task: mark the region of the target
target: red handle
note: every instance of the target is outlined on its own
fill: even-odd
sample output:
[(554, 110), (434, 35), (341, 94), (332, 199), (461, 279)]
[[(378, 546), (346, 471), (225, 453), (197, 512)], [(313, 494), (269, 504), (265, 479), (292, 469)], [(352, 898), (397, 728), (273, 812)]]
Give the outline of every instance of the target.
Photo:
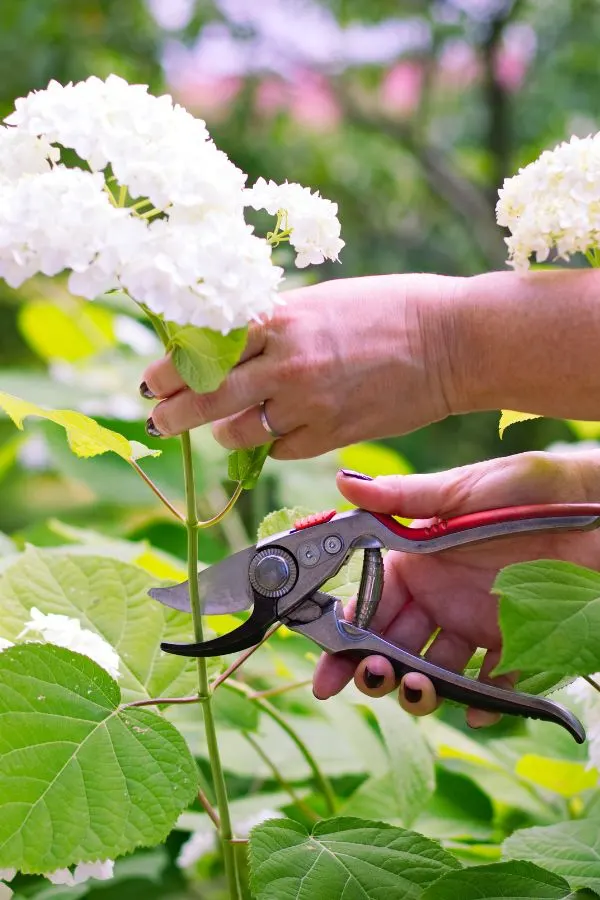
[(395, 534), (407, 539), (417, 541), (463, 532), (478, 527), (531, 519), (576, 518), (585, 517), (598, 520), (584, 526), (590, 528), (600, 525), (600, 503), (568, 503), (564, 504), (540, 504), (509, 507), (480, 511), (445, 519), (436, 519), (431, 525), (420, 527), (409, 527), (398, 522), (390, 515), (375, 513), (370, 513)]

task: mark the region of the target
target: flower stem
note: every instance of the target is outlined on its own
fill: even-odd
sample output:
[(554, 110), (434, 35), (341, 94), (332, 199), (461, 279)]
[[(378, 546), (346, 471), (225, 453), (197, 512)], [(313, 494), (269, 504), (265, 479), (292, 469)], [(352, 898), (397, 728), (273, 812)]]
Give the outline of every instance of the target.
[(151, 489), (159, 499), (180, 522), (185, 523), (185, 518), (182, 514), (168, 499), (160, 490), (153, 480), (149, 477), (135, 460), (129, 459), (130, 463), (134, 469)]
[[(215, 723), (212, 709), (206, 661), (202, 656), (197, 658), (199, 695), (203, 715), (209, 760), (220, 822), (220, 834), (226, 877), (229, 890), (230, 900), (240, 900), (240, 891), (237, 867), (237, 858), (231, 842), (233, 834), (224, 775), (220, 758)], [(186, 525), (188, 540), (188, 579), (195, 638), (196, 642), (203, 642), (202, 613), (197, 576), (198, 572), (198, 524), (192, 451), (189, 432), (184, 432), (181, 437), (184, 467), (186, 506)]]

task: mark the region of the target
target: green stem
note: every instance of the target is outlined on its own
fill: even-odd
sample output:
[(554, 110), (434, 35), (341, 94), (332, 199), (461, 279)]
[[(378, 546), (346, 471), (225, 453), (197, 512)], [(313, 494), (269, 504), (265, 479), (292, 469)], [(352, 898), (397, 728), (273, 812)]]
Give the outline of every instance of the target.
[(283, 790), (288, 793), (294, 804), (306, 815), (314, 821), (318, 821), (319, 817), (297, 794), (292, 785), (285, 779), (271, 759), (258, 742), (249, 732), (242, 732), (245, 738), (265, 764), (271, 771), (275, 779)]
[[(229, 890), (230, 900), (240, 900), (240, 894), (236, 853), (231, 842), (233, 834), (224, 775), (220, 758), (216, 729), (212, 709), (206, 661), (202, 656), (197, 658), (199, 697), (202, 708), (210, 768), (220, 821), (220, 835), (226, 876)], [(202, 611), (198, 583), (198, 524), (192, 450), (189, 432), (184, 432), (181, 437), (184, 467), (186, 506), (186, 525), (188, 540), (188, 582), (195, 637), (196, 642), (203, 642)]]
[(274, 706), (266, 700), (255, 696), (254, 691), (246, 685), (230, 678), (223, 684), (223, 688), (233, 690), (245, 696), (253, 702), (266, 714), (279, 725), (282, 730), (287, 734), (296, 746), (308, 764), (327, 804), (329, 815), (336, 815), (336, 798), (330, 782), (320, 768), (314, 756), (301, 738)]

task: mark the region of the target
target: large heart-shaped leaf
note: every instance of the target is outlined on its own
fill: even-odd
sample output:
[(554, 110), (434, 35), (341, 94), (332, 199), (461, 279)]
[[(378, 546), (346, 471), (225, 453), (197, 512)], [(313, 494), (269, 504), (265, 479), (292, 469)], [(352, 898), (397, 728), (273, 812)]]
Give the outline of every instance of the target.
[(567, 879), (572, 888), (589, 888), (597, 892), (600, 891), (600, 830), (597, 819), (586, 819), (578, 821), (569, 821), (545, 827), (536, 827), (517, 831), (503, 843), (503, 854), (510, 858), (534, 862)]
[(459, 868), (461, 864), (438, 845), (418, 834), (378, 822), (342, 817), (319, 822), (310, 835), (301, 824), (286, 819), (269, 821), (252, 830), (250, 838), (250, 856), (253, 875), (252, 886), (258, 900), (312, 900), (318, 898), (339, 900), (418, 900), (423, 889), (449, 870)]
[(533, 897), (537, 900), (584, 900), (585, 894), (573, 893), (565, 880), (530, 863), (513, 862), (489, 865), (475, 866), (447, 874), (423, 892), (421, 900), (491, 900), (528, 900)]
[(590, 674), (600, 670), (600, 645), (597, 636), (600, 631), (600, 573), (564, 561), (539, 560), (508, 566), (499, 573), (492, 590), (500, 596), (499, 617), (503, 640), (503, 650), (498, 672), (514, 670), (556, 672), (562, 675)]
[(86, 657), (49, 645), (28, 644), (14, 647), (0, 653), (0, 868), (15, 867), (24, 872), (43, 873), (69, 866), (76, 862), (112, 858), (164, 840), (196, 793), (198, 781), (196, 765), (181, 735), (162, 716), (144, 709), (119, 709), (121, 699), (118, 685), (101, 667)]
[(69, 446), (76, 455), (82, 457), (91, 457), (108, 452), (113, 452), (129, 462), (148, 456), (159, 456), (161, 451), (151, 449), (136, 441), (129, 441), (123, 436), (100, 425), (94, 420), (79, 412), (70, 410), (50, 410), (9, 394), (0, 391), (0, 406), (12, 420), (18, 428), (22, 430), (24, 419), (29, 416), (36, 416), (60, 425), (66, 430)]
[(191, 617), (163, 606), (148, 596), (148, 591), (157, 580), (138, 567), (112, 558), (51, 549), (29, 548), (2, 572), (0, 579), (0, 636), (15, 641), (30, 618), (30, 610), (34, 605), (44, 613), (55, 613), (77, 618), (83, 627), (98, 633), (116, 649), (120, 658), (121, 688), (126, 699), (136, 699), (183, 694), (193, 691), (195, 682), (193, 662), (187, 658), (162, 653), (159, 648), (161, 641), (185, 641), (191, 638)]

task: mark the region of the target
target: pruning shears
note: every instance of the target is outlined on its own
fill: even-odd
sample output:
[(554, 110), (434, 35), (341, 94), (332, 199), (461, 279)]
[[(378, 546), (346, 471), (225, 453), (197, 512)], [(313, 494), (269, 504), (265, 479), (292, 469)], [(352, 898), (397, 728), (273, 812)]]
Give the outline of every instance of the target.
[[(328, 653), (348, 655), (357, 661), (374, 653), (388, 658), (399, 678), (410, 672), (421, 672), (433, 682), (438, 696), (480, 709), (548, 721), (561, 725), (581, 744), (585, 739), (585, 730), (577, 718), (563, 706), (547, 699), (486, 684), (445, 669), (389, 641), (368, 628), (381, 598), (384, 580), (382, 549), (411, 553), (428, 554), (502, 537), (539, 532), (585, 531), (600, 527), (600, 503), (582, 504), (576, 503), (521, 506), (487, 510), (447, 519), (437, 519), (425, 527), (406, 526), (391, 516), (359, 509), (342, 513), (331, 510), (297, 520), (291, 530), (275, 534), (200, 572), (197, 581), (205, 614), (229, 614), (251, 609), (249, 618), (228, 634), (199, 643), (184, 644), (162, 643), (163, 652), (198, 658), (236, 653), (259, 643), (275, 623), (282, 623), (310, 639)], [(353, 622), (345, 619), (341, 601), (319, 589), (339, 571), (354, 551), (363, 551), (363, 566)], [(188, 581), (172, 587), (151, 589), (150, 595), (166, 606), (191, 613)]]

